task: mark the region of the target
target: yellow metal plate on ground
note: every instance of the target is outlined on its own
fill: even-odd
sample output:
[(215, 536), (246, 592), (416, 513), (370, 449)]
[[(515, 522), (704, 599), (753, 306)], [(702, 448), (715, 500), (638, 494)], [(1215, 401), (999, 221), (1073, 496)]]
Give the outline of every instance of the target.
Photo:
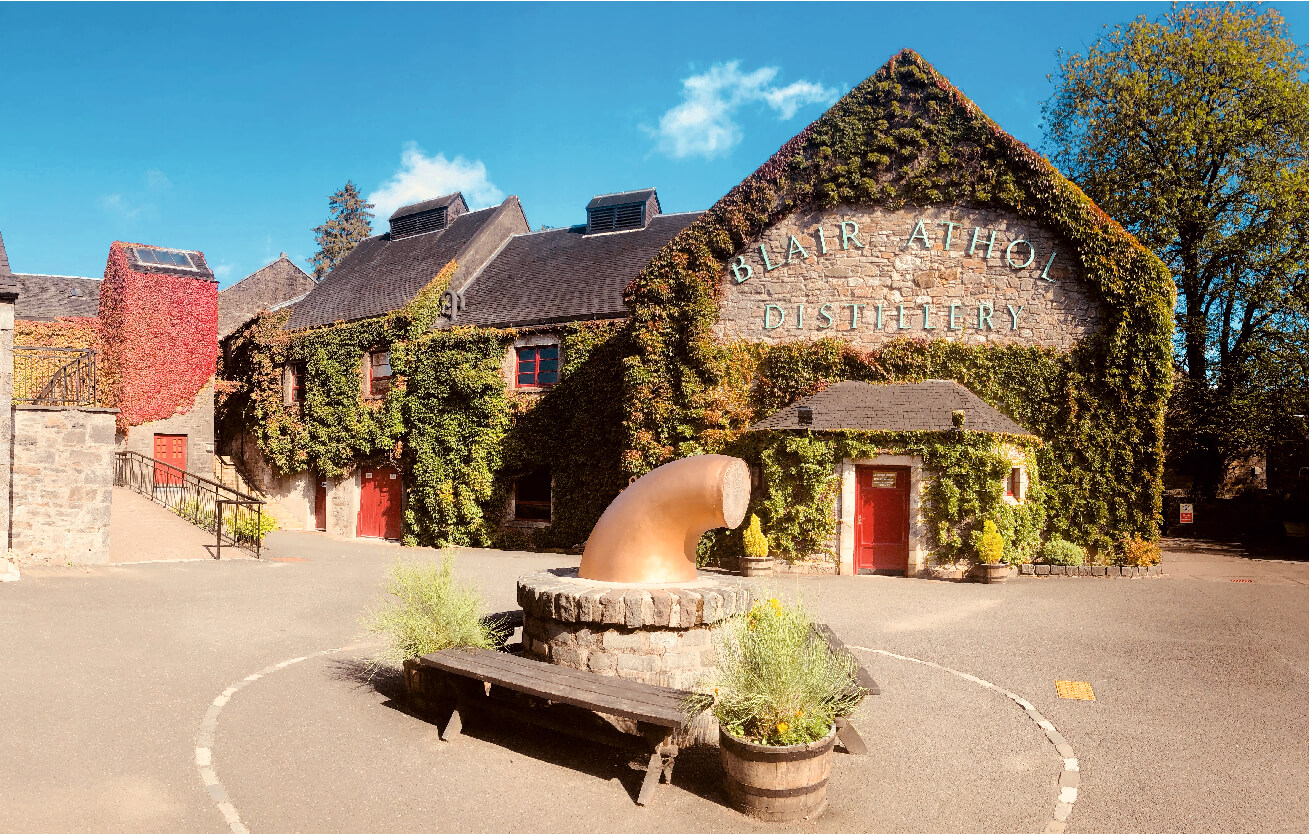
[(1055, 684), (1058, 697), (1068, 699), (1094, 701), (1095, 697), (1092, 689), (1089, 683), (1078, 681), (1056, 681)]

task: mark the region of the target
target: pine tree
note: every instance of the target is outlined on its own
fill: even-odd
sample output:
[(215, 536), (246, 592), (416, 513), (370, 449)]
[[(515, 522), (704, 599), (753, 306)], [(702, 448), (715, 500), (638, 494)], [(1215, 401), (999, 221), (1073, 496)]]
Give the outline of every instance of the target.
[(309, 262), (312, 266), (314, 280), (320, 280), (344, 258), (357, 244), (372, 235), (371, 221), (373, 204), (365, 202), (357, 186), (348, 179), (347, 184), (329, 197), (330, 217), (326, 222), (313, 229), (319, 249)]

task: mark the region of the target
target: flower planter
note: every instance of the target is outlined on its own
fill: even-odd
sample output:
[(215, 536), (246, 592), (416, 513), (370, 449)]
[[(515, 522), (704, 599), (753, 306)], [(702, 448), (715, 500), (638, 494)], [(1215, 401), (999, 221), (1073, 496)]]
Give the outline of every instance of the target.
[(746, 577), (757, 576), (769, 576), (773, 574), (773, 566), (774, 562), (772, 557), (746, 557), (744, 556), (740, 558), (739, 571), (741, 575)]
[(985, 564), (974, 564), (969, 575), (975, 582), (990, 583), (999, 583), (1008, 580), (1010, 573), (1010, 567), (1007, 563)]
[(734, 807), (748, 815), (765, 821), (787, 821), (805, 818), (818, 818), (826, 809), (826, 789), (831, 769), (831, 760), (836, 734), (835, 726), (824, 738), (808, 744), (784, 746), (759, 745), (731, 736), (720, 730), (720, 760), (724, 770), (726, 791)]

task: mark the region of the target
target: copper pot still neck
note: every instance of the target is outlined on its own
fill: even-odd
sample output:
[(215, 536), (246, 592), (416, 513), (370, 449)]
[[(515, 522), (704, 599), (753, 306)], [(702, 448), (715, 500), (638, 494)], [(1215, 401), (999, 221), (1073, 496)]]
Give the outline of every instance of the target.
[(700, 455), (670, 462), (642, 476), (616, 497), (597, 522), (584, 550), (578, 574), (580, 578), (610, 582), (655, 584), (687, 582), (696, 580), (696, 547), (703, 533), (713, 528), (737, 528), (745, 516), (750, 496), (750, 475), (746, 462), (738, 458), (721, 455)]

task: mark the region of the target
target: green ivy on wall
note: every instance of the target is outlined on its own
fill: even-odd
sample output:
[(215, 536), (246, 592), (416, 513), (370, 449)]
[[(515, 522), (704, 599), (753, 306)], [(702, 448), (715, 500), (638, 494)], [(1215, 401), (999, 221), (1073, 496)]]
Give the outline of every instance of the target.
[[(679, 456), (730, 449), (752, 423), (835, 380), (850, 379), (883, 382), (946, 378), (958, 380), (1046, 441), (1032, 452), (1044, 491), (1044, 518), (995, 519), (1025, 547), (1037, 526), (1094, 548), (1114, 549), (1125, 536), (1157, 537), (1162, 486), (1164, 408), (1171, 382), (1170, 346), (1174, 289), (1165, 267), (1040, 156), (1002, 131), (915, 53), (906, 50), (853, 90), (672, 241), (627, 288), (632, 330), (624, 371), (628, 402), (625, 471), (633, 477)], [(778, 346), (719, 344), (712, 336), (727, 263), (752, 240), (795, 211), (833, 208), (847, 204), (897, 209), (906, 206), (960, 206), (1007, 211), (1042, 223), (1067, 241), (1092, 296), (1106, 313), (1103, 329), (1065, 354), (1040, 348), (963, 345), (944, 341), (900, 340), (864, 354), (836, 340)], [(821, 488), (821, 465), (791, 475), (805, 502)], [(937, 527), (952, 520), (939, 503), (927, 520)], [(955, 546), (949, 535), (943, 544), (948, 554)]]

